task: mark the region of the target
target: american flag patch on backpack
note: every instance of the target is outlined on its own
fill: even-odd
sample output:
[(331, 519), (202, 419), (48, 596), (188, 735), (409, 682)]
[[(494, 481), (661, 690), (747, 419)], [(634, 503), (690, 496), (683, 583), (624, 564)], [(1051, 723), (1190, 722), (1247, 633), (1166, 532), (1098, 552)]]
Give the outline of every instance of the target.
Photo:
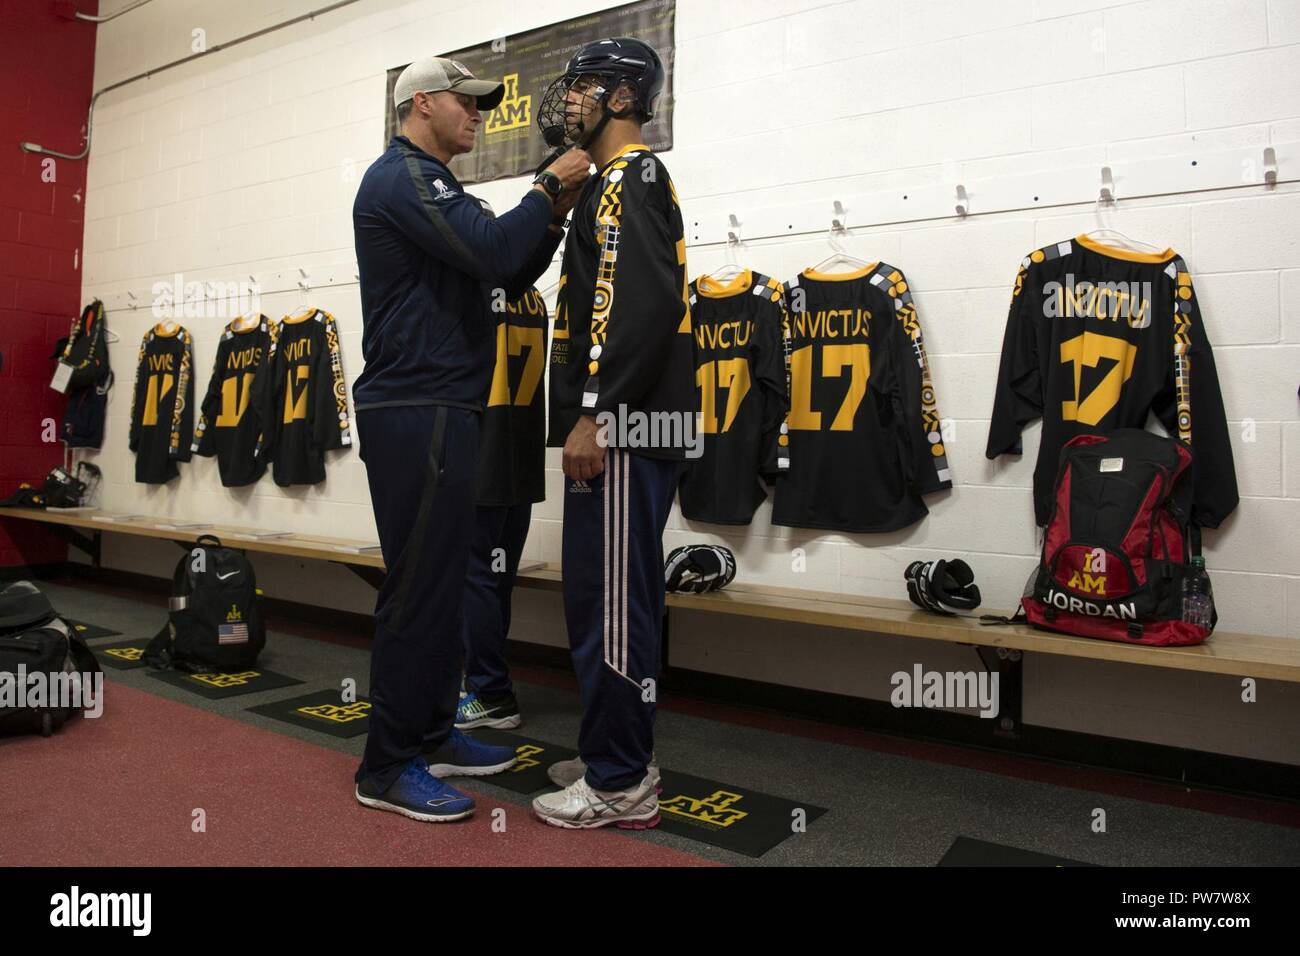
[(249, 642), (249, 633), (247, 624), (242, 622), (235, 624), (226, 624), (218, 626), (218, 644), (223, 645)]

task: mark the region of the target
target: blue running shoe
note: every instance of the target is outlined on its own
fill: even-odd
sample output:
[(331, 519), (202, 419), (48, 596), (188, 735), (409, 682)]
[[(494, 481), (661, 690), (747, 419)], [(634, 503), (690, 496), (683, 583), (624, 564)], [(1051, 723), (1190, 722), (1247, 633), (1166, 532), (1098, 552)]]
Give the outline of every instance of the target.
[(430, 775), (427, 763), (422, 756), (413, 759), (389, 788), (378, 794), (364, 782), (356, 786), (356, 799), (365, 806), (397, 813), (419, 821), (440, 823), (463, 819), (471, 815), (476, 807), (473, 800), (437, 778)]
[(453, 727), (449, 739), (435, 751), (428, 755), (428, 773), (438, 778), (454, 776), (483, 776), (501, 772), (515, 765), (518, 759), (514, 747), (492, 745), (477, 741)]

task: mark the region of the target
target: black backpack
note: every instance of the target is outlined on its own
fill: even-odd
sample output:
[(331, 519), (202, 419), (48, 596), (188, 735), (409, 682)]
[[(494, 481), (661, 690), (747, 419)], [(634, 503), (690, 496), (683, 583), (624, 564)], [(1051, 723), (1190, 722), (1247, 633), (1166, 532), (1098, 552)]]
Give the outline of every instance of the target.
[[(70, 625), (56, 614), (45, 595), (28, 581), (19, 581), (0, 590), (0, 735), (38, 732), (48, 737), (80, 709), (75, 706), (52, 706), (52, 693), (56, 680), (70, 689), (72, 680), (83, 680), (81, 699), (83, 706), (88, 703), (84, 682), (89, 675), (101, 671), (96, 658)], [(38, 704), (33, 706), (34, 688), (29, 684), (19, 700), (18, 679), (20, 665), (26, 675), (41, 674), (46, 685)], [(57, 675), (69, 674), (67, 679)]]
[(265, 644), (265, 629), (253, 567), (242, 552), (222, 546), (220, 540), (212, 535), (202, 535), (177, 564), (173, 577), (172, 597), (169, 602), (169, 621), (150, 642), (143, 653), (146, 664), (161, 669), (173, 668), (201, 673), (234, 671), (252, 667)]

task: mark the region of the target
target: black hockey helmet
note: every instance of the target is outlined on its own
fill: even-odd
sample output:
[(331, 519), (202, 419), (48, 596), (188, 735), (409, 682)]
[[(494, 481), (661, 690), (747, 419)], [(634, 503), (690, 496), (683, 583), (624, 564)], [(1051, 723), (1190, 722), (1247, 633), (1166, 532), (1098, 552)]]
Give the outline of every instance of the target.
[[(585, 44), (569, 60), (563, 74), (550, 84), (544, 92), (536, 118), (548, 145), (559, 146), (568, 141), (585, 145), (594, 139), (610, 116), (623, 117), (637, 113), (645, 122), (652, 118), (665, 83), (665, 71), (659, 55), (648, 43), (632, 37), (614, 37)], [(570, 90), (581, 77), (597, 77), (601, 82), (582, 92), (582, 114), (586, 115), (587, 99), (602, 105), (624, 80), (636, 88), (633, 105), (618, 115), (606, 112), (594, 129), (587, 131), (580, 120), (566, 121), (566, 107)]]

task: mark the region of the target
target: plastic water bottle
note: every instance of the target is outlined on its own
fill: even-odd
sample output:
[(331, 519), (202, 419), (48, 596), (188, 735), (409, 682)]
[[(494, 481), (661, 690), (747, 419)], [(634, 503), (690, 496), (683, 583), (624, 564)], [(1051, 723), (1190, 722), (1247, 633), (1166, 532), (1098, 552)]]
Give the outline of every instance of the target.
[(1196, 555), (1192, 559), (1185, 576), (1183, 584), (1182, 617), (1185, 622), (1208, 629), (1211, 625), (1212, 605), (1209, 580), (1205, 568), (1204, 556)]

